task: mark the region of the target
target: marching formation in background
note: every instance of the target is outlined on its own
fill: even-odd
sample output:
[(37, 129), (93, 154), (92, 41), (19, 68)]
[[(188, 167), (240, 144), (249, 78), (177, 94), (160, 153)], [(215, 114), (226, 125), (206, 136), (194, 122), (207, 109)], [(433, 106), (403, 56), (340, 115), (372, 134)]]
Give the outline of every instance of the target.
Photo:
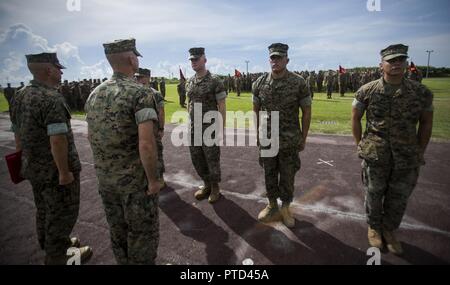
[[(105, 55), (114, 72), (111, 78), (60, 83), (63, 68), (55, 53), (26, 54), (27, 64), (34, 79), (15, 90), (9, 85), (3, 90), (10, 106), (10, 115), (17, 151), (21, 153), (21, 176), (30, 181), (34, 196), (39, 244), (46, 254), (45, 264), (66, 264), (69, 258), (66, 254), (68, 248), (77, 247), (81, 254), (81, 263), (85, 262), (94, 254), (90, 246), (82, 246), (79, 239), (69, 237), (78, 217), (80, 201), (80, 177), (81, 165), (75, 145), (71, 124), (71, 110), (85, 110), (90, 145), (93, 153), (99, 191), (109, 225), (112, 248), (118, 264), (155, 264), (159, 240), (159, 191), (165, 187), (163, 154), (165, 79), (152, 78), (149, 69), (139, 68), (139, 53), (134, 39), (125, 39), (103, 44)], [(258, 74), (243, 74), (236, 69), (234, 76), (220, 76), (210, 73), (206, 67), (207, 60), (204, 47), (189, 48), (189, 59), (195, 75), (186, 79), (180, 69), (180, 81), (177, 87), (181, 107), (187, 107), (191, 121), (190, 132), (191, 145), (189, 149), (193, 165), (203, 184), (192, 193), (196, 199), (216, 203), (221, 197), (220, 185), (221, 180), (220, 149), (219, 145), (196, 144), (194, 133), (203, 133), (212, 125), (226, 122), (226, 100), (229, 92), (252, 92), (253, 112), (279, 113), (278, 152), (273, 158), (260, 155), (268, 147), (258, 142), (260, 153), (259, 162), (264, 171), (268, 204), (258, 215), (258, 220), (263, 223), (280, 221), (288, 227), (295, 227), (295, 220), (289, 206), (293, 199), (295, 174), (301, 169), (300, 152), (304, 150), (307, 142), (314, 91), (321, 92), (325, 84), (329, 99), (336, 90), (343, 97), (348, 90), (356, 92), (352, 107), (352, 130), (362, 163), (362, 181), (365, 191), (365, 200), (368, 228), (368, 241), (371, 246), (381, 248), (385, 245), (393, 253), (402, 254), (403, 250), (394, 232), (400, 225), (410, 196), (416, 184), (426, 148), (431, 136), (433, 117), (433, 93), (420, 83), (421, 74), (414, 64), (408, 65), (408, 47), (400, 44), (390, 46), (382, 50), (380, 67), (375, 70), (347, 70), (340, 66), (338, 71), (292, 72), (288, 70), (288, 44), (274, 43), (268, 47), (271, 72)], [(212, 111), (222, 118), (198, 126), (194, 124), (194, 113), (199, 112), (203, 115)], [(367, 121), (366, 130), (362, 131), (361, 120), (365, 113)], [(409, 80), (404, 74), (409, 68)]]

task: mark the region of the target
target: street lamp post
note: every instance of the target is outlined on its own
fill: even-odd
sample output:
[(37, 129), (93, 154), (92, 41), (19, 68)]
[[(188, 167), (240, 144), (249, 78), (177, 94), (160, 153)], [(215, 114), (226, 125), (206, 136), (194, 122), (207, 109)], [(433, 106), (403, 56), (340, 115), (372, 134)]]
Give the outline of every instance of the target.
[(248, 60), (244, 61), (246, 62), (246, 70), (248, 76), (248, 65), (250, 61)]

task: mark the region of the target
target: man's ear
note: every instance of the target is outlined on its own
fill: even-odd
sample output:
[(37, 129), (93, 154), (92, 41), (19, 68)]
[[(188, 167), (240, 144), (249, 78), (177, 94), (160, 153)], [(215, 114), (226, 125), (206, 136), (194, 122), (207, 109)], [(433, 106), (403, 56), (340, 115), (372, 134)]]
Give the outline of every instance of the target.
[(287, 59), (287, 63), (289, 63), (290, 59), (288, 57)]
[(205, 65), (207, 62), (207, 58), (205, 56)]

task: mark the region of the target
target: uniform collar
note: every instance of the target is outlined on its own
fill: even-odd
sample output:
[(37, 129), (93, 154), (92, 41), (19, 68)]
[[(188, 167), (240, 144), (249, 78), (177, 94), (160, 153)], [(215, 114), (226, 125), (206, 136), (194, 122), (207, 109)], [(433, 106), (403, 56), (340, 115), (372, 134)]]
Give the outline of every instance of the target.
[[(380, 91), (381, 94), (385, 94), (385, 92), (387, 85), (393, 85), (386, 82), (383, 77), (381, 77), (378, 84), (382, 85), (381, 86)], [(406, 78), (403, 78), (401, 83), (399, 89), (398, 89), (400, 93), (402, 93), (402, 89), (406, 86), (407, 86), (407, 80), (404, 79)]]
[(194, 75), (195, 80), (200, 82), (201, 81), (202, 81), (207, 78), (211, 76), (211, 74), (209, 70), (208, 69), (205, 75), (206, 76), (204, 76), (200, 78), (197, 77), (197, 75)]
[(44, 88), (56, 90), (58, 88), (56, 87), (51, 87), (47, 85), (42, 83), (39, 81), (35, 79), (31, 79), (33, 80), (30, 80), (29, 86), (41, 87)]
[(285, 75), (282, 77), (276, 79), (272, 76), (272, 72), (269, 72), (269, 80), (279, 80), (284, 79), (288, 77), (290, 73), (288, 69), (286, 69)]
[(115, 72), (115, 74), (114, 72), (111, 79), (115, 80), (119, 79), (120, 80), (127, 80), (135, 82), (133, 78), (128, 76), (124, 74), (119, 72)]

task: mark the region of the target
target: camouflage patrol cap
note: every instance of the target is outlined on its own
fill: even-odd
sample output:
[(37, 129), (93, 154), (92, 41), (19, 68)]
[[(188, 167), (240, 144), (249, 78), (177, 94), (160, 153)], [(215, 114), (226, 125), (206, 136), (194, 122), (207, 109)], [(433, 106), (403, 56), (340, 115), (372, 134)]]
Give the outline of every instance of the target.
[(195, 59), (199, 58), (203, 55), (205, 54), (205, 48), (201, 47), (195, 47), (188, 50), (190, 55), (188, 59), (191, 60), (191, 59)]
[(134, 52), (136, 56), (138, 56), (142, 57), (142, 55), (137, 51), (136, 46), (135, 39), (133, 38), (129, 38), (131, 39), (122, 39), (116, 40), (112, 42), (106, 43), (103, 44), (105, 54), (111, 54), (132, 51)]
[(26, 55), (27, 63), (49, 63), (54, 64), (57, 68), (61, 69), (65, 69), (65, 67), (59, 63), (56, 53), (42, 53), (38, 54), (30, 54)]
[(151, 71), (149, 69), (143, 68), (139, 68), (138, 72), (136, 73), (135, 74), (136, 77), (141, 77), (146, 76), (150, 77), (151, 75)]
[(287, 52), (289, 48), (287, 44), (279, 43), (273, 43), (268, 47), (269, 51), (269, 56), (277, 55), (280, 56), (287, 56)]
[(389, 60), (393, 59), (397, 57), (408, 57), (408, 53), (407, 55), (408, 50), (408, 46), (406, 46), (402, 44), (394, 44), (396, 45), (391, 45), (386, 48), (382, 50), (381, 50), (380, 54), (382, 58), (382, 60)]

